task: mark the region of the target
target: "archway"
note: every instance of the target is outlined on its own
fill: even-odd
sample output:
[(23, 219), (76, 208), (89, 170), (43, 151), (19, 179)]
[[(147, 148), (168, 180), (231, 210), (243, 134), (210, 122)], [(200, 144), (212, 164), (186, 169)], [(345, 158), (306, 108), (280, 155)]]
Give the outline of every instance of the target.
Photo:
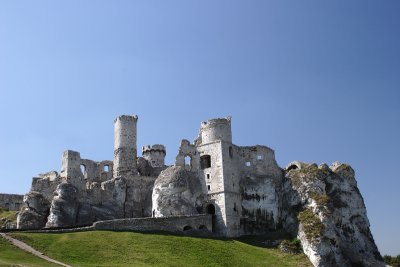
[(294, 170), (298, 169), (298, 166), (294, 164), (290, 165), (287, 169), (287, 171)]
[(215, 206), (212, 204), (208, 204), (210, 205), (207, 205), (206, 211), (207, 209), (207, 214), (215, 215)]
[(207, 227), (204, 225), (200, 225), (198, 229), (201, 230), (207, 230)]
[(186, 170), (191, 171), (192, 165), (192, 160), (191, 156), (187, 155), (184, 158), (184, 165)]
[(215, 206), (212, 204), (208, 204), (206, 207), (206, 213), (212, 215), (212, 232), (215, 232), (216, 222), (215, 210)]
[(193, 230), (192, 229), (192, 227), (188, 225), (186, 226), (184, 226), (183, 231)]

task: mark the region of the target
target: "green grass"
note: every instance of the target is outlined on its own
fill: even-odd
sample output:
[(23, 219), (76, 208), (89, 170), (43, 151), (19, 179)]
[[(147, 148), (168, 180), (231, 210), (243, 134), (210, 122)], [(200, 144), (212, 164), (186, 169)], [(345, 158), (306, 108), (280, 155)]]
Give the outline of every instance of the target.
[(57, 266), (59, 265), (52, 264), (33, 255), (29, 253), (23, 251), (17, 248), (10, 243), (6, 240), (0, 236), (0, 266), (29, 266), (33, 267), (40, 266)]
[(24, 241), (54, 259), (76, 266), (312, 266), (304, 254), (292, 255), (284, 254), (277, 249), (259, 247), (238, 240), (230, 240), (199, 238), (171, 235), (163, 233), (151, 234), (129, 232), (92, 231), (90, 232), (83, 232), (56, 234), (30, 233), (12, 233), (14, 237)]

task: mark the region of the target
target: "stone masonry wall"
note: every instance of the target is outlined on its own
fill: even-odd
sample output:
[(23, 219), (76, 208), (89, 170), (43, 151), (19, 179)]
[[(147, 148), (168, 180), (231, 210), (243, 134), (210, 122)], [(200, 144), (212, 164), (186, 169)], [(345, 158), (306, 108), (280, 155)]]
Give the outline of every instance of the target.
[(0, 208), (2, 208), (8, 210), (18, 211), (22, 205), (23, 203), (23, 195), (11, 194), (0, 194)]
[(189, 216), (161, 217), (157, 218), (153, 217), (145, 218), (136, 218), (122, 219), (106, 221), (98, 221), (93, 224), (95, 230), (100, 230), (141, 231), (163, 231), (179, 233), (190, 231), (198, 230), (203, 231), (212, 231), (212, 215), (191, 215)]

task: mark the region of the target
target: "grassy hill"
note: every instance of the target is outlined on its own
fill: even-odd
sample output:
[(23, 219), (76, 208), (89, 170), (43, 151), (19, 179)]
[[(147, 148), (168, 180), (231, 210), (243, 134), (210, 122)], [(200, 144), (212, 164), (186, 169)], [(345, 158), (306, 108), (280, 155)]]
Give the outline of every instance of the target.
[[(304, 254), (293, 255), (285, 254), (276, 249), (264, 248), (249, 244), (248, 239), (230, 240), (198, 238), (165, 234), (152, 234), (128, 232), (93, 231), (89, 232), (66, 233), (60, 234), (26, 233), (12, 233), (14, 237), (24, 241), (45, 254), (57, 260), (76, 266), (312, 266)], [(0, 258), (4, 257), (0, 253)]]
[(6, 240), (0, 237), (0, 266), (25, 266), (38, 267), (45, 266), (43, 267), (50, 266), (57, 266), (59, 265), (52, 264), (37, 257), (36, 257), (29, 253), (23, 251), (17, 248), (12, 245)]

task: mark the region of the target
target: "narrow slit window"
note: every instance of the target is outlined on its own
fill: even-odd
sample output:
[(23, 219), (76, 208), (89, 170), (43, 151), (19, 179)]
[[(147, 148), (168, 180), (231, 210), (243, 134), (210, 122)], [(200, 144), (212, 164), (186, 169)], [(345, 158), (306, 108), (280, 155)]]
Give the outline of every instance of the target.
[(208, 192), (209, 191), (211, 190), (210, 185), (207, 185)]

